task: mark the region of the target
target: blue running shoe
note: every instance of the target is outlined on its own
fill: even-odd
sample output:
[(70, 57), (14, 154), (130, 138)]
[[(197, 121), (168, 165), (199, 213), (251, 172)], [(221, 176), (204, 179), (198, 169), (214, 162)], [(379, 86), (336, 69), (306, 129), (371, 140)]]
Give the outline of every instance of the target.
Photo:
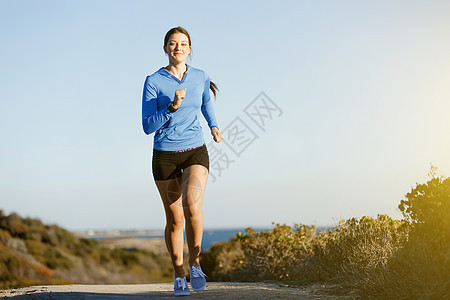
[(205, 277), (207, 277), (207, 276), (202, 270), (200, 265), (196, 266), (189, 267), (190, 277), (190, 281), (192, 289), (197, 292), (202, 291), (205, 289), (206, 285), (206, 281)]
[(186, 277), (176, 277), (174, 283), (174, 295), (177, 296), (185, 296), (190, 295), (190, 291), (188, 286), (187, 283)]

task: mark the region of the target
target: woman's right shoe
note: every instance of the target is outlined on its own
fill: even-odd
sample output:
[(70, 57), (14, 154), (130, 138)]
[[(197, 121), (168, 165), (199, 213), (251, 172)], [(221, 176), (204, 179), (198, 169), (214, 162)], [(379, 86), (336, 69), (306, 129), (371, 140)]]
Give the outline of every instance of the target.
[(174, 281), (174, 295), (177, 296), (183, 296), (190, 295), (190, 290), (187, 284), (187, 282), (186, 277), (176, 277)]

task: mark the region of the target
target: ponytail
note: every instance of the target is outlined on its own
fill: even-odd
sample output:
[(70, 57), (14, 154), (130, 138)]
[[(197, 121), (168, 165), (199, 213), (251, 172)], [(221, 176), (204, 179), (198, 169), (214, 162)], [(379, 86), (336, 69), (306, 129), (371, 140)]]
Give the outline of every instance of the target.
[(214, 95), (215, 100), (216, 98), (216, 93), (218, 90), (217, 85), (212, 81), (210, 81), (210, 88)]

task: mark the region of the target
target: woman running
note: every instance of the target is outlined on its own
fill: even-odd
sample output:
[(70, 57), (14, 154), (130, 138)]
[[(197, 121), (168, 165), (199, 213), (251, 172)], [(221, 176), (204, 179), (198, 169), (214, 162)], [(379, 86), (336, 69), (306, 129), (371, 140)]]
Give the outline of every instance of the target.
[(193, 291), (202, 291), (206, 285), (206, 277), (201, 268), (199, 261), (203, 231), (203, 223), (202, 202), (209, 171), (209, 157), (199, 117), (201, 111), (207, 122), (214, 140), (217, 144), (222, 141), (223, 137), (219, 130), (209, 89), (216, 96), (216, 86), (210, 79), (206, 72), (189, 65), (185, 62), (191, 51), (191, 40), (187, 31), (181, 27), (176, 27), (169, 30), (165, 35), (163, 48), (169, 60), (168, 64), (146, 78), (143, 91), (142, 108), (142, 122), (144, 132), (148, 135), (155, 132), (153, 149), (152, 166), (153, 177), (163, 202), (166, 217), (165, 240), (174, 268), (174, 292), (175, 296), (191, 294), (187, 283), (183, 266), (183, 224), (185, 223), (186, 236), (189, 252), (189, 263), (190, 283)]

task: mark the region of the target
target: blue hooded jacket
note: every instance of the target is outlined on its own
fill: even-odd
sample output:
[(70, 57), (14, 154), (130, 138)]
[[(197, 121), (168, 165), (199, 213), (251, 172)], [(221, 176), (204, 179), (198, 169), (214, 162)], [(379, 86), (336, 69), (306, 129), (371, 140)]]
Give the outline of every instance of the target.
[[(148, 135), (155, 132), (154, 139), (154, 149), (164, 151), (176, 151), (200, 146), (205, 143), (203, 132), (199, 120), (200, 110), (205, 118), (210, 129), (218, 126), (210, 93), (210, 79), (206, 72), (186, 64), (187, 69), (181, 81), (176, 77), (162, 67), (157, 71), (151, 75), (147, 76), (144, 85), (142, 103), (142, 123), (144, 132)], [(167, 107), (170, 102), (174, 100), (175, 91), (186, 88), (186, 94), (178, 110), (174, 112), (170, 112)]]

